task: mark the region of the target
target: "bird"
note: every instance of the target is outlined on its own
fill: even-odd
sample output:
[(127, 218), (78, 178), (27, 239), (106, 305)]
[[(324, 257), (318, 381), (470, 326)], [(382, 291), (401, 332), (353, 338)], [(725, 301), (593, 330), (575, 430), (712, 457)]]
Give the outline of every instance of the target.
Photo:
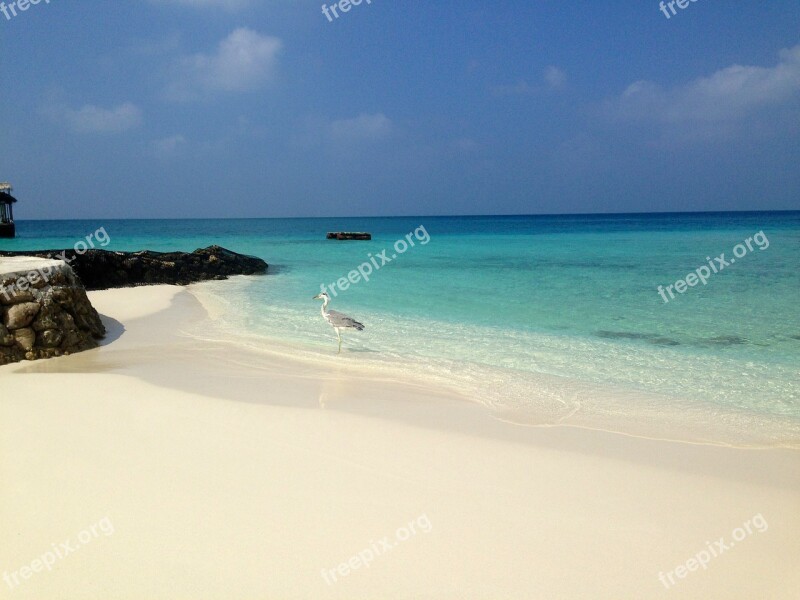
[(337, 311), (326, 309), (331, 299), (326, 292), (322, 292), (313, 298), (315, 300), (322, 300), (323, 302), (321, 309), (321, 313), (324, 319), (333, 327), (336, 332), (338, 340), (338, 353), (341, 353), (342, 337), (341, 339), (340, 329), (354, 329), (358, 331), (364, 330), (365, 326), (361, 323), (350, 317)]

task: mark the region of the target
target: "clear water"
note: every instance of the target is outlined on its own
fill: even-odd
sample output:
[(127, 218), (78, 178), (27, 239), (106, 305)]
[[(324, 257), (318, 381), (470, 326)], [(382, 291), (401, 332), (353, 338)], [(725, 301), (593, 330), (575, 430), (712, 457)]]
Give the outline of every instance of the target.
[[(251, 347), (289, 353), (306, 360), (335, 360), (363, 371), (374, 369), (398, 378), (425, 377), (450, 386), (506, 418), (521, 423), (551, 424), (564, 423), (715, 442), (796, 445), (800, 437), (800, 212), (585, 216), (212, 220), (19, 222), (19, 239), (0, 241), (0, 249), (39, 249), (68, 247), (103, 226), (111, 238), (109, 249), (189, 250), (214, 244), (264, 258), (271, 266), (269, 276), (206, 284), (198, 292), (217, 317), (210, 337), (235, 329)], [(336, 335), (322, 319), (313, 295), (386, 248), (391, 258), (394, 242), (422, 225), (430, 236), (372, 274), (371, 280), (340, 291), (330, 307), (355, 317), (367, 326), (363, 333), (345, 332), (344, 354), (336, 358)], [(731, 266), (665, 304), (656, 287), (673, 283), (723, 252), (729, 261), (735, 246), (762, 230), (770, 245), (762, 251), (757, 244)], [(337, 242), (324, 239), (331, 230), (371, 231), (373, 242)]]

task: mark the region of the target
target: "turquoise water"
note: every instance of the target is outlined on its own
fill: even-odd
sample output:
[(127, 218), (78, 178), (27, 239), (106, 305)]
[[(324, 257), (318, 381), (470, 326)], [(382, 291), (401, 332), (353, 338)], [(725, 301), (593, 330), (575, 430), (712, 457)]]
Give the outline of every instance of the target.
[[(291, 353), (305, 360), (339, 360), (343, 365), (408, 377), (430, 378), (486, 405), (501, 417), (525, 424), (571, 424), (720, 442), (795, 445), (800, 439), (800, 212), (585, 216), (414, 218), (20, 222), (18, 240), (0, 242), (0, 250), (71, 246), (102, 226), (111, 237), (110, 250), (189, 250), (214, 244), (262, 257), (271, 264), (270, 276), (204, 284), (198, 294), (214, 309), (216, 335), (236, 329), (253, 348)], [(334, 298), (331, 307), (355, 317), (367, 326), (363, 333), (345, 332), (344, 354), (336, 358), (336, 338), (310, 297), (385, 249), (398, 257)], [(724, 252), (729, 262), (736, 245), (763, 231), (733, 264), (665, 304), (656, 287), (670, 285)], [(328, 230), (372, 231), (373, 242), (337, 242), (324, 239)], [(392, 245), (411, 232), (415, 245), (400, 255)]]

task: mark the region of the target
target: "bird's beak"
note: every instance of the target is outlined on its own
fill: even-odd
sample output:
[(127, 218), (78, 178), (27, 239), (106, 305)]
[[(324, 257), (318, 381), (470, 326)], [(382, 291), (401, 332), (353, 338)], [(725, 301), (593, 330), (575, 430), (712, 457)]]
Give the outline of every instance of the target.
[(321, 298), (321, 295), (319, 294), (315, 296), (312, 299), (316, 300)]

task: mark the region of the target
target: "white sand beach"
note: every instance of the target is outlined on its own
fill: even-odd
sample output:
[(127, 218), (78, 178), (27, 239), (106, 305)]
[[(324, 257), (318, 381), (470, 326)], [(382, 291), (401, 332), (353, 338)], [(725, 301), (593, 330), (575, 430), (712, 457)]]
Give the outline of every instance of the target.
[(360, 377), (338, 367), (334, 344), (329, 364), (313, 366), (257, 354), (229, 342), (202, 342), (183, 333), (210, 318), (188, 289), (164, 286), (92, 292), (89, 296), (110, 331), (101, 348), (72, 356), (0, 367), (0, 597), (20, 599), (109, 600), (394, 598), (398, 599), (657, 598), (794, 599), (800, 597), (800, 452), (791, 449), (753, 450), (673, 443), (574, 428), (521, 427), (493, 419), (483, 408), (426, 385)]

